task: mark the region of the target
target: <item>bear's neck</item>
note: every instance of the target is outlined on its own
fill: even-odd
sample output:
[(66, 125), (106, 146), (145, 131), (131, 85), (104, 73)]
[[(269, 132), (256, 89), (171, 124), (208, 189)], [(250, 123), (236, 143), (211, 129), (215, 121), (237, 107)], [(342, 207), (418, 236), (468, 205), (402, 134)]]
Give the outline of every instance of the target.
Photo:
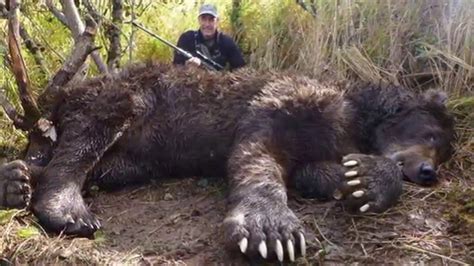
[(380, 150), (376, 138), (376, 128), (382, 123), (387, 122), (396, 114), (407, 108), (406, 104), (412, 102), (414, 94), (403, 88), (393, 86), (385, 87), (369, 86), (359, 89), (354, 89), (347, 93), (347, 96), (355, 111), (353, 128), (354, 128), (355, 136), (358, 150), (365, 153), (372, 153), (379, 154)]

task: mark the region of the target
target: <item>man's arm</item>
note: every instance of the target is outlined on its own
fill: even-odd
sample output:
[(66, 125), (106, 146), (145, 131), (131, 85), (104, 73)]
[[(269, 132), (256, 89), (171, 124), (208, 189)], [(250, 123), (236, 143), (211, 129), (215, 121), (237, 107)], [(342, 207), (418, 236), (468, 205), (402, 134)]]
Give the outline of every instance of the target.
[(246, 64), (243, 58), (242, 54), (240, 50), (232, 38), (226, 36), (226, 47), (227, 55), (229, 60), (230, 68), (231, 70), (242, 67)]
[[(179, 38), (177, 44), (178, 47), (183, 49), (191, 53), (195, 52), (194, 51), (194, 35), (192, 31), (190, 31), (183, 33)], [(174, 55), (173, 64), (177, 64), (184, 65), (188, 58), (181, 54), (175, 50)]]

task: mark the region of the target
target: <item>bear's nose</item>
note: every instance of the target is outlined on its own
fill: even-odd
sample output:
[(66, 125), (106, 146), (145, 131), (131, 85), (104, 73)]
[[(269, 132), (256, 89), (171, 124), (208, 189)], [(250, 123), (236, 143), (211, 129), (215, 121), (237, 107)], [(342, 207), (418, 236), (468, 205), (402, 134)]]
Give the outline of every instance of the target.
[(436, 181), (436, 172), (431, 164), (425, 162), (420, 165), (419, 172), (418, 176), (420, 180), (427, 183), (431, 183), (435, 181)]

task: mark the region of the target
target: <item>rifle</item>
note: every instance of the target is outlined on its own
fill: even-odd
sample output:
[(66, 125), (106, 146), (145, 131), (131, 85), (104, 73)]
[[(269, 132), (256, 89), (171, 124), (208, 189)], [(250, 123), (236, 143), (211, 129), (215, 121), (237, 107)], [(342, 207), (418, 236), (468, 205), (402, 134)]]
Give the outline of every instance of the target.
[[(161, 41), (170, 47), (174, 49), (179, 53), (184, 56), (188, 59), (194, 57), (191, 53), (174, 45), (165, 39), (154, 33), (149, 30), (141, 25), (133, 21), (131, 21), (132, 25), (137, 27), (145, 32), (151, 36)], [(199, 56), (203, 65), (207, 68), (211, 70), (218, 71), (224, 69), (224, 67), (211, 59), (207, 57), (203, 54), (201, 52), (197, 51), (197, 53)]]

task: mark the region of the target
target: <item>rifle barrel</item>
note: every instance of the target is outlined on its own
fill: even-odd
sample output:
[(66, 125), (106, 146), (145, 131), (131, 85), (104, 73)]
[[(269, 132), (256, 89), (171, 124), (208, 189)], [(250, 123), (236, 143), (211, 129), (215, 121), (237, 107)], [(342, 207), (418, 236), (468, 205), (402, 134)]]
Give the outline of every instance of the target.
[[(132, 25), (137, 27), (153, 37), (157, 38), (158, 39), (170, 47), (174, 49), (189, 59), (190, 58), (194, 57), (191, 53), (187, 51), (176, 46), (165, 39), (156, 34), (139, 24), (134, 21), (131, 21)], [(211, 59), (207, 57), (198, 51), (197, 51), (199, 56), (202, 57), (201, 61), (203, 65), (212, 70), (219, 70), (224, 69), (224, 67)]]
[(147, 29), (134, 21), (130, 22), (135, 26), (139, 28), (150, 35), (158, 39), (169, 46), (173, 48), (184, 55), (189, 58), (193, 57), (194, 56), (190, 53), (174, 45), (165, 39)]

